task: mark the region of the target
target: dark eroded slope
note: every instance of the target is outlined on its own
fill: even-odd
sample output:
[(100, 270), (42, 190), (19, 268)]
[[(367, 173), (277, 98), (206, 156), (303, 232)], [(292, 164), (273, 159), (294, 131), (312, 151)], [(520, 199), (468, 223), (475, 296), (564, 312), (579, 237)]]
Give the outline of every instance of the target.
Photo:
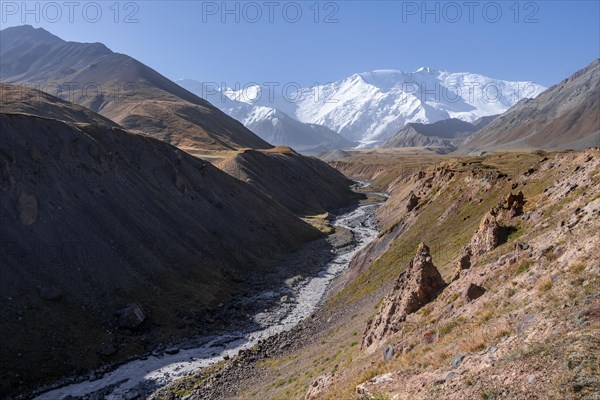
[[(72, 123), (31, 115), (7, 113), (4, 106), (0, 115), (0, 269), (1, 376), (0, 392), (18, 392), (22, 387), (77, 373), (145, 351), (157, 343), (192, 334), (204, 310), (226, 300), (229, 295), (245, 290), (251, 277), (263, 275), (284, 255), (319, 236), (319, 232), (300, 220), (274, 200), (207, 163), (158, 140), (98, 124)], [(117, 328), (115, 312), (130, 303), (138, 303), (147, 315), (143, 324), (130, 332)], [(58, 101), (47, 107), (56, 118)], [(78, 111), (70, 110), (61, 118), (68, 120)]]

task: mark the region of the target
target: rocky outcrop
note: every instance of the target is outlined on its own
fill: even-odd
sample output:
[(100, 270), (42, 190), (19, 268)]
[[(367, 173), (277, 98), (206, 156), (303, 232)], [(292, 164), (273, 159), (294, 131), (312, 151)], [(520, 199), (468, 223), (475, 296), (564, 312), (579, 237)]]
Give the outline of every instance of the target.
[(326, 390), (332, 385), (334, 381), (334, 377), (331, 375), (321, 375), (314, 379), (309, 388), (305, 396), (305, 400), (309, 400), (320, 399), (323, 395)]
[(472, 301), (477, 299), (486, 293), (486, 289), (481, 286), (478, 285), (473, 283), (470, 283), (467, 288), (465, 294), (466, 300), (468, 301)]
[(393, 382), (393, 373), (388, 373), (383, 375), (377, 376), (357, 386), (355, 390), (359, 400), (370, 400), (382, 392), (373, 391), (373, 387), (391, 382)]
[(478, 229), (467, 246), (464, 247), (456, 263), (451, 281), (458, 279), (462, 270), (469, 269), (476, 260), (506, 241), (511, 228), (512, 219), (523, 214), (523, 208), (526, 201), (522, 192), (516, 194), (511, 193), (502, 199), (498, 205), (485, 214), (481, 221)]
[(494, 210), (497, 216), (497, 220), (501, 223), (507, 223), (513, 218), (519, 216), (523, 214), (523, 209), (525, 202), (524, 196), (521, 191), (517, 194), (511, 193), (507, 196), (503, 198), (496, 208)]
[(375, 318), (369, 321), (363, 338), (362, 347), (367, 348), (372, 346), (399, 330), (401, 323), (405, 321), (407, 315), (415, 312), (428, 303), (435, 299), (440, 292), (445, 288), (446, 284), (432, 261), (429, 249), (425, 244), (421, 243), (415, 256), (411, 261), (408, 267), (398, 278), (392, 292), (384, 299), (379, 312)]
[(461, 271), (468, 269), (471, 267), (472, 250), (470, 245), (466, 245), (463, 249), (455, 266), (455, 268), (452, 276), (451, 281), (453, 281), (459, 278)]
[(495, 212), (492, 210), (485, 215), (482, 219), (478, 230), (471, 240), (470, 246), (472, 255), (479, 257), (497, 247), (500, 243), (501, 232), (502, 230), (496, 219)]

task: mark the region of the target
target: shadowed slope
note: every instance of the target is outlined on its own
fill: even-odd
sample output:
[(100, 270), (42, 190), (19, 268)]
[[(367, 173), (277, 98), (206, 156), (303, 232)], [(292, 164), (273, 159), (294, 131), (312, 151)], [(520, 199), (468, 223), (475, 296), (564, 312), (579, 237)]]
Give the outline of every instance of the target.
[[(211, 165), (159, 140), (127, 132), (91, 112), (39, 93), (25, 93), (26, 105), (8, 101), (14, 95), (3, 97), (0, 117), (0, 229), (0, 276), (1, 372), (0, 393), (17, 392), (24, 386), (46, 382), (68, 374), (81, 373), (105, 363), (120, 360), (145, 351), (157, 343), (193, 334), (203, 311), (225, 301), (233, 294), (245, 291), (254, 278), (268, 273), (278, 261), (321, 234), (268, 196)], [(115, 312), (130, 303), (138, 303), (146, 314), (145, 322), (134, 330), (116, 330)], [(83, 122), (69, 122), (81, 116)], [(34, 111), (38, 116), (22, 114)]]

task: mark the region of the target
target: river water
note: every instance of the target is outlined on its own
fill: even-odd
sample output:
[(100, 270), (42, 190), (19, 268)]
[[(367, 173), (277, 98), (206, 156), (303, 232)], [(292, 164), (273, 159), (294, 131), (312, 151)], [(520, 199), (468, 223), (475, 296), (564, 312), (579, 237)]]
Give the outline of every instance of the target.
[[(130, 361), (103, 375), (52, 390), (37, 396), (37, 400), (88, 399), (127, 400), (135, 398), (151, 389), (163, 386), (174, 380), (223, 360), (225, 356), (233, 357), (241, 350), (254, 346), (258, 340), (263, 340), (278, 333), (289, 330), (314, 313), (323, 300), (334, 278), (346, 270), (353, 256), (377, 237), (378, 233), (374, 212), (379, 204), (370, 204), (360, 206), (353, 210), (336, 218), (334, 225), (352, 230), (355, 244), (342, 250), (314, 276), (305, 278), (295, 289), (293, 301), (284, 307), (280, 305), (256, 314), (253, 319), (260, 328), (248, 332), (234, 331), (217, 337), (199, 338), (190, 341), (186, 344), (160, 354), (144, 357)], [(266, 296), (274, 296), (273, 291), (262, 294)], [(279, 317), (272, 318), (273, 314)]]

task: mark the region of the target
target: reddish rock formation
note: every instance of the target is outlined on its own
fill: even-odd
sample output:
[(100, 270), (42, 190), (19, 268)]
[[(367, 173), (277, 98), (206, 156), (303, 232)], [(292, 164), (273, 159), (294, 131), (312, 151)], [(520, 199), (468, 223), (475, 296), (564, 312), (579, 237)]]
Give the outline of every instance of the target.
[(470, 244), (472, 255), (478, 257), (494, 249), (500, 244), (501, 228), (496, 219), (496, 216), (493, 210), (492, 210), (483, 217), (478, 230), (472, 239)]
[(415, 312), (434, 299), (444, 289), (446, 285), (439, 272), (432, 262), (429, 249), (425, 244), (421, 243), (415, 256), (411, 261), (408, 267), (398, 278), (392, 293), (385, 297), (377, 315), (373, 320), (369, 321), (363, 339), (362, 347), (367, 348), (379, 342), (391, 334), (398, 331), (401, 323), (405, 320), (407, 315)]
[(509, 221), (510, 219), (523, 214), (523, 209), (525, 202), (524, 196), (521, 191), (517, 194), (511, 193), (502, 200), (494, 210), (497, 215), (497, 219), (501, 224)]
[(459, 258), (456, 263), (455, 269), (452, 276), (451, 281), (458, 279), (462, 270), (469, 269), (476, 259), (494, 249), (505, 241), (508, 231), (510, 228), (511, 219), (522, 214), (525, 201), (523, 193), (519, 192), (518, 194), (511, 193), (500, 201), (497, 207), (492, 208), (482, 219), (479, 227), (468, 245), (464, 247)]

